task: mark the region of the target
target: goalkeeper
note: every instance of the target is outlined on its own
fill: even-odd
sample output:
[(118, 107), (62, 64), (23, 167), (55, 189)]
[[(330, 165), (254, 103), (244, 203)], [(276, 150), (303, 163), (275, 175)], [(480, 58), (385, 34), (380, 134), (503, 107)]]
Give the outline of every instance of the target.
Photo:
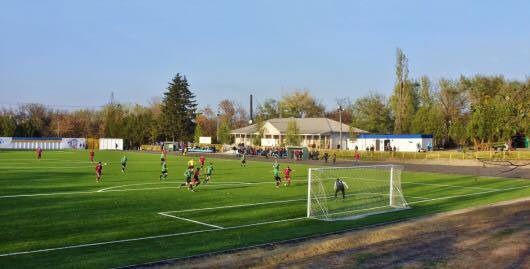
[(345, 189), (347, 189), (349, 188), (347, 184), (339, 178), (337, 178), (334, 184), (335, 196), (336, 199), (337, 197), (338, 192), (341, 192), (344, 200), (345, 198)]

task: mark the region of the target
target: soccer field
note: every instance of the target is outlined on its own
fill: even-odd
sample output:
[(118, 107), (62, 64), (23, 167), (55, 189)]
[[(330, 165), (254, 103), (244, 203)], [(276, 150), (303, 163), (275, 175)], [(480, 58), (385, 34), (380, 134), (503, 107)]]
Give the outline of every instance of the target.
[[(117, 267), (181, 257), (357, 228), (506, 200), (530, 196), (530, 181), (521, 179), (488, 178), (463, 175), (448, 175), (402, 171), (402, 189), (411, 209), (374, 215), (355, 220), (323, 221), (306, 218), (307, 192), (307, 172), (310, 165), (292, 164), (294, 183), (288, 187), (274, 188), (271, 163), (249, 160), (247, 167), (241, 168), (238, 160), (206, 158), (214, 163), (215, 169), (213, 178), (208, 185), (201, 184), (195, 192), (176, 188), (182, 183), (186, 163), (191, 157), (168, 156), (169, 178), (165, 181), (159, 181), (160, 167), (159, 155), (133, 152), (96, 152), (96, 160), (108, 163), (104, 168), (102, 183), (96, 183), (94, 165), (88, 161), (88, 151), (44, 152), (42, 160), (36, 161), (34, 151), (0, 151), (0, 268), (33, 268), (40, 267), (69, 268), (100, 268)], [(122, 175), (119, 161), (124, 153), (129, 159), (127, 172)], [(346, 200), (356, 198), (349, 195)]]

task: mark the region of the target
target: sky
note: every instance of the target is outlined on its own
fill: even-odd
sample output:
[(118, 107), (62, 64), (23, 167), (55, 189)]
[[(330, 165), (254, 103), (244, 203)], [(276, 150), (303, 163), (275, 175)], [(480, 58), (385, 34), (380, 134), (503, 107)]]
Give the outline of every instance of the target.
[(100, 1), (8, 1), (0, 0), (0, 106), (36, 101), (50, 106), (95, 107), (108, 103), (112, 91), (119, 102), (147, 104), (154, 98), (161, 97), (172, 77), (178, 72), (186, 76), (200, 106), (216, 106), (221, 99), (231, 99), (248, 107), (248, 94), (254, 94), (256, 104), (268, 98), (278, 98), (294, 89), (307, 89), (330, 109), (337, 99), (348, 98), (352, 100), (373, 92), (390, 96), (394, 81), (395, 48), (400, 47), (409, 59), (410, 76), (416, 78), (425, 74), (434, 79), (457, 78), (461, 75), (503, 75), (509, 79), (526, 79), (530, 74), (530, 1), (419, 1), (271, 1), (204, 1), (200, 0), (176, 1)]

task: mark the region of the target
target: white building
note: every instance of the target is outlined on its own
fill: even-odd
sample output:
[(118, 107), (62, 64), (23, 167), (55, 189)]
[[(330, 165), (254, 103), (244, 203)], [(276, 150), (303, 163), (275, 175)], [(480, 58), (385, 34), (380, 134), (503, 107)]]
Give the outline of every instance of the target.
[[(350, 131), (359, 134), (367, 132), (356, 128), (351, 129), (349, 126), (327, 118), (278, 118), (265, 121), (262, 128), (261, 146), (280, 146), (285, 145), (285, 137), (287, 133), (287, 127), (290, 121), (295, 121), (301, 138), (301, 146), (311, 147), (313, 145), (317, 148), (337, 148), (341, 143), (343, 148), (347, 147), (347, 142), (350, 137)], [(231, 135), (233, 135), (236, 144), (253, 145), (254, 138), (259, 135), (257, 128), (257, 123), (249, 126), (231, 131)], [(342, 144), (340, 139), (342, 133)]]
[(433, 135), (417, 134), (399, 134), (395, 135), (389, 134), (361, 134), (356, 139), (348, 141), (348, 149), (355, 149), (356, 145), (359, 150), (365, 150), (368, 148), (374, 147), (375, 151), (385, 151), (385, 148), (396, 148), (397, 151), (408, 152), (412, 152), (419, 151), (419, 149), (425, 149), (432, 148), (433, 142)]

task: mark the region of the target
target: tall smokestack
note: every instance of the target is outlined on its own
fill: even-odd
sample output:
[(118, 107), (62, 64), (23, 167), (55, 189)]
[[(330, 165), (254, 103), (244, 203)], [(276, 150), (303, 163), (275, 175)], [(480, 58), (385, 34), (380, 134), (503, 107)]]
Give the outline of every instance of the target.
[(250, 94), (250, 111), (249, 109), (250, 113), (250, 122), (248, 123), (252, 124), (253, 122), (253, 96), (254, 95)]

